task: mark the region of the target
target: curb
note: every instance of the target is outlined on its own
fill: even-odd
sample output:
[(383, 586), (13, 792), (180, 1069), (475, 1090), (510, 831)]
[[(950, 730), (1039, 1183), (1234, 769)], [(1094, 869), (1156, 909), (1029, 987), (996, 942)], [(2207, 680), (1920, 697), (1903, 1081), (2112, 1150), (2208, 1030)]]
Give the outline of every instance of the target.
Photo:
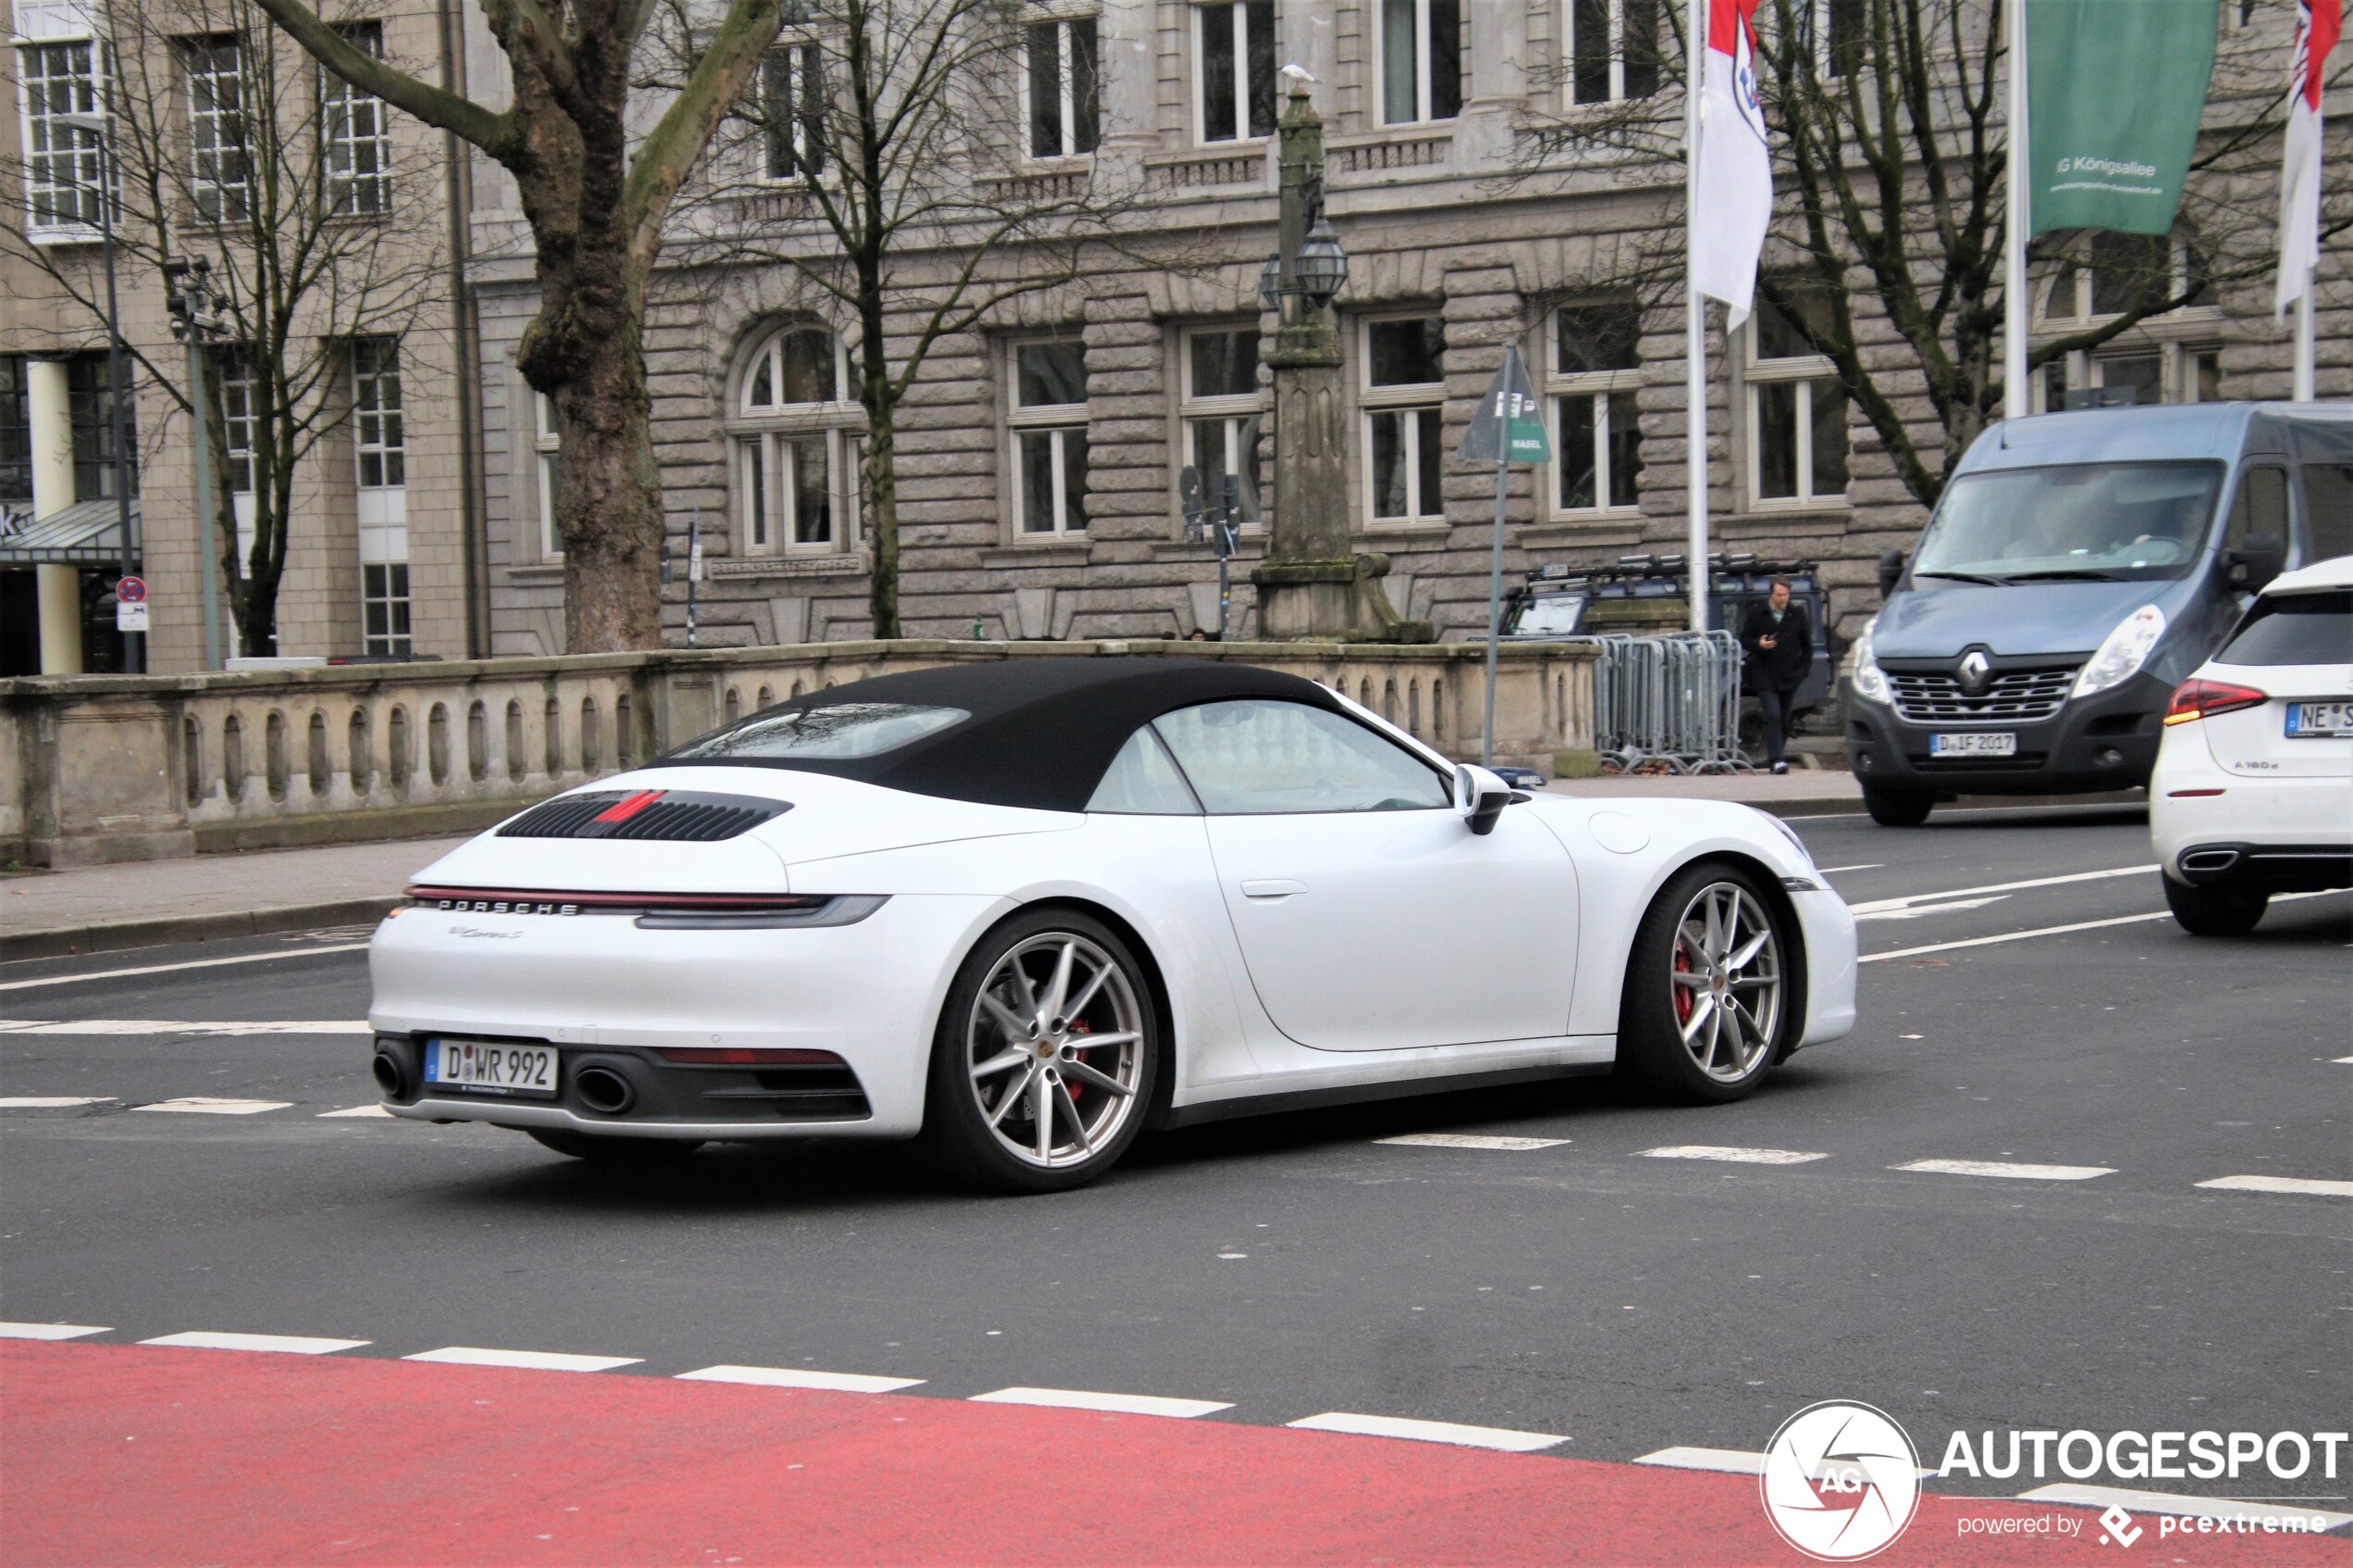
[(253, 909), (67, 926), (0, 936), (0, 962), (69, 956), (147, 947), (279, 934), (336, 924), (373, 923), (404, 899), (395, 894), (304, 904), (277, 905)]

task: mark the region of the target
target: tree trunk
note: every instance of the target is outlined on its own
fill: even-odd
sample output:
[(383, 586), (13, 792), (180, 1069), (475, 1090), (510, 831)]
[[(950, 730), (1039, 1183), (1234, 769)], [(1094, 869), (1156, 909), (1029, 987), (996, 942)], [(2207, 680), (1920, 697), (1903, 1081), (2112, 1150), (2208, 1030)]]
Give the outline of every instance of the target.
[(662, 633), (659, 568), (665, 537), (660, 479), (650, 437), (650, 401), (635, 312), (610, 333), (583, 337), (570, 374), (554, 395), (561, 444), (554, 510), (570, 524), (562, 541), (566, 579), (567, 653), (582, 654), (660, 647)]
[(878, 640), (901, 636), (899, 614), (900, 545), (897, 510), (895, 457), (895, 403), (887, 366), (879, 282), (875, 288), (862, 291), (862, 398), (869, 421), (867, 472), (871, 536), (870, 591), (871, 635)]

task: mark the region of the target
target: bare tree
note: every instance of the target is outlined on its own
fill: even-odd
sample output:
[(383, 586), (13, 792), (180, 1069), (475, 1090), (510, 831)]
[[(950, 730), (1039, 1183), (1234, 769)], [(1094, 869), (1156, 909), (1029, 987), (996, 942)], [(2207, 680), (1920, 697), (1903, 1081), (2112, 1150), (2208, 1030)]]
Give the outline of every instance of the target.
[[(873, 558), (869, 600), (875, 636), (900, 635), (897, 413), (936, 347), (998, 317), (1013, 300), (1080, 280), (1092, 254), (1127, 247), (1122, 220), (1140, 209), (1142, 192), (1090, 159), (1021, 167), (1030, 154), (1093, 153), (1101, 126), (1092, 19), (1025, 19), (1012, 0), (814, 0), (795, 9), (754, 90), (737, 107), (699, 192), (696, 259), (786, 266), (855, 324), (855, 395), (869, 422), (862, 479)], [(1183, 245), (1159, 246), (1158, 264), (1183, 266)], [(692, 39), (684, 13), (673, 16), (669, 37)], [(680, 71), (699, 69), (696, 56), (682, 50)]]
[[(227, 343), (214, 349), (208, 392), (215, 495), (198, 499), (233, 617), (238, 647), (250, 656), (274, 653), (278, 599), (303, 463), (348, 420), (348, 358), (355, 340), (400, 337), (435, 297), (444, 277), (436, 229), (422, 194), (437, 169), (429, 157), (402, 158), (366, 115), (382, 113), (322, 80), (301, 52), (283, 48), (249, 0), (108, 0), (102, 12), (115, 56), (110, 116), (116, 194), (111, 219), (120, 268), (160, 274), (173, 262), (201, 256), (210, 263), (231, 330)], [(45, 198), (33, 225), (0, 231), (0, 245), (38, 270), (99, 332), (107, 325), (107, 288), (94, 245), (56, 244), (61, 231), (95, 235), (107, 219), (95, 182), (59, 188), (52, 167), (10, 170)], [(184, 360), (126, 336), (130, 377), (157, 386), (183, 416), (192, 407)], [(380, 35), (363, 23), (346, 29), (355, 47), (376, 47)]]
[(779, 28), (781, 0), (733, 0), (705, 33), (694, 68), (648, 126), (631, 116), (639, 46), (657, 10), (656, 0), (481, 0), (492, 32), (511, 68), (510, 103), (496, 111), (359, 51), (305, 0), (253, 0), (335, 75), (480, 149), (512, 174), (534, 241), (540, 310), (522, 339), (519, 366), (529, 385), (551, 397), (564, 449), (554, 505), (565, 540), (567, 646), (575, 653), (659, 646), (661, 633), (659, 576), (663, 530), (642, 344), (646, 303), (673, 201), (726, 112), (741, 95)]
[[(1932, 508), (1950, 466), (2004, 406), (2001, 357), (2007, 168), (2004, 8), (1987, 0), (1765, 0), (1758, 13), (1757, 81), (1772, 138), (1777, 204), (1757, 294), (1816, 352), (1827, 357), (1913, 496)], [(2285, 105), (2285, 46), (2268, 29), (2243, 29), (2223, 36), (2174, 241), (2103, 233), (2045, 235), (2033, 251), (2049, 269), (2090, 268), (2102, 282), (2097, 320), (2034, 345), (2029, 370), (2111, 341), (2152, 317), (2208, 297), (2215, 287), (2266, 275), (2274, 261), (2278, 137)], [(1560, 114), (1526, 117), (1516, 183), (1581, 160), (1615, 162), (1628, 178), (1657, 183), (1660, 165), (1682, 157), (1683, 10), (1626, 2), (1626, 12), (1667, 33), (1653, 46), (1629, 46), (1621, 63), (1567, 60), (1554, 74), (1564, 94), (1604, 99)], [(1656, 290), (1680, 279), (1680, 225), (1653, 233), (1630, 282)], [(1893, 363), (1871, 353), (1851, 301), (1867, 292), (1909, 352)], [(2324, 201), (2323, 238), (2353, 226), (2353, 196), (2341, 175)], [(1925, 443), (1905, 413), (1907, 399), (1924, 394), (1937, 426)], [(1645, 92), (1607, 98), (1611, 81), (1639, 81)]]

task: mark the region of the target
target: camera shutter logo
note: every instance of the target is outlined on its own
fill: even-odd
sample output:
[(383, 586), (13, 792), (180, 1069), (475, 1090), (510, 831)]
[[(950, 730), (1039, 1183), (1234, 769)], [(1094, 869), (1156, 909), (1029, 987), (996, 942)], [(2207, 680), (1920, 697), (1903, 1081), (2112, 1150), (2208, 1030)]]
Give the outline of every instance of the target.
[(1769, 1522), (1789, 1545), (1819, 1562), (1846, 1562), (1869, 1558), (1896, 1540), (1911, 1522), (1920, 1496), (1918, 1454), (1905, 1431), (1885, 1413), (1870, 1406), (1844, 1401), (1823, 1401), (1795, 1413), (1776, 1432), (1767, 1449), (1759, 1481), (1763, 1504)]

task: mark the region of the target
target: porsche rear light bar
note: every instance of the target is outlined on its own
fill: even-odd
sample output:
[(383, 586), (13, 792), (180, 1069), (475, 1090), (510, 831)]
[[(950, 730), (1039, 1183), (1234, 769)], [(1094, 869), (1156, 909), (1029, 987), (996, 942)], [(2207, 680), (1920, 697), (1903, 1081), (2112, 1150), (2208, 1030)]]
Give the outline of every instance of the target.
[(2168, 727), (2259, 705), (2270, 700), (2270, 694), (2248, 686), (2195, 677), (2174, 690), (2162, 721)]
[(495, 889), (412, 884), (406, 891), (411, 907), (459, 913), (537, 916), (619, 915), (634, 917), (639, 928), (650, 930), (746, 930), (850, 925), (868, 918), (888, 901), (886, 895), (690, 894)]

